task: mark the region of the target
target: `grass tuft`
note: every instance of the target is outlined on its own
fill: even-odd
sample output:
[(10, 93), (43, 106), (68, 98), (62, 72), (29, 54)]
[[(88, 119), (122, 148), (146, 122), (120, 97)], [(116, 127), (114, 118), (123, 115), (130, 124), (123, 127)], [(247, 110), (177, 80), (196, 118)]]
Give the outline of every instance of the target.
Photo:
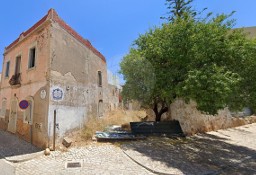
[(109, 112), (105, 117), (101, 118), (95, 117), (91, 117), (88, 119), (82, 132), (82, 136), (85, 140), (89, 140), (94, 136), (96, 131), (104, 131), (104, 130), (107, 126), (114, 125), (121, 125), (123, 129), (128, 130), (130, 130), (130, 124), (128, 123), (132, 122), (141, 121), (146, 115), (145, 111), (129, 111), (119, 110), (116, 110)]

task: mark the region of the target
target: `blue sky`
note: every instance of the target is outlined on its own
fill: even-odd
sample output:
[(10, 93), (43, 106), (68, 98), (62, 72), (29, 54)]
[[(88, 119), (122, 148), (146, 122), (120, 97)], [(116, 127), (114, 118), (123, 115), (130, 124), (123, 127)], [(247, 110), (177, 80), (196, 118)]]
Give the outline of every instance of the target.
[[(163, 21), (159, 18), (167, 13), (165, 4), (165, 0), (99, 0), (95, 1), (91, 0), (36, 0), (28, 0), (24, 1), (16, 0), (10, 0), (8, 1), (1, 1), (0, 12), (0, 20), (1, 24), (0, 31), (0, 53), (3, 54), (4, 48), (17, 38), (21, 32), (26, 30), (44, 16), (50, 8), (54, 8), (62, 19), (65, 21), (82, 36), (87, 39), (106, 57), (108, 67), (113, 73), (117, 73), (119, 69), (119, 63), (122, 58), (129, 50), (133, 42), (139, 35), (144, 33), (151, 27), (160, 25)], [(233, 18), (237, 19), (235, 27), (239, 27), (256, 26), (256, 0), (194, 0), (194, 8), (198, 10), (208, 7), (208, 11), (211, 11), (215, 13), (229, 13), (235, 10), (236, 12)], [(0, 72), (2, 69), (2, 64), (0, 64)], [(2, 62), (3, 55), (0, 60)]]

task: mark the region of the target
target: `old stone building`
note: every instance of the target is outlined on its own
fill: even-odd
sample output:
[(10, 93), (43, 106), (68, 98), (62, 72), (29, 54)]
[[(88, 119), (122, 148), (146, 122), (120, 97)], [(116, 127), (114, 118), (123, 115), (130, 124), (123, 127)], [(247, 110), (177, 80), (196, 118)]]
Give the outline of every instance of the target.
[[(0, 124), (1, 128), (16, 134), (35, 145), (42, 147), (47, 147), (52, 145), (55, 125), (57, 139), (63, 137), (67, 131), (77, 128), (81, 128), (88, 117), (91, 116), (103, 117), (104, 111), (109, 108), (107, 95), (108, 87), (106, 61), (104, 56), (94, 48), (88, 40), (84, 39), (61, 19), (53, 9), (50, 9), (46, 15), (28, 30), (22, 33), (15, 41), (5, 48), (3, 63), (2, 79), (0, 87), (0, 105), (1, 109)], [(56, 121), (54, 121), (54, 111), (56, 111)]]

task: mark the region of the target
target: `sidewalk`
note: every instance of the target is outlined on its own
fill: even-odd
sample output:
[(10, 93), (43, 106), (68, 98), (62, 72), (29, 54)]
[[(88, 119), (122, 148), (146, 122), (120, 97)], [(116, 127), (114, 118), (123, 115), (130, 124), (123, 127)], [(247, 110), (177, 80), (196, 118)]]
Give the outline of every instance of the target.
[(167, 139), (152, 138), (146, 142), (138, 142), (136, 143), (132, 142), (122, 146), (126, 153), (136, 161), (153, 170), (156, 172), (176, 174), (196, 174), (194, 175), (207, 174), (256, 174), (256, 124), (251, 124), (243, 126), (215, 132), (209, 132), (205, 134), (201, 134), (182, 140), (177, 140), (175, 141)]
[(11, 133), (0, 130), (0, 158), (12, 162), (19, 162), (28, 160), (40, 155), (43, 155), (43, 151), (40, 149), (21, 139), (15, 135), (11, 134)]
[[(76, 148), (72, 148), (65, 152), (55, 151), (49, 156), (40, 155), (30, 160), (14, 163), (10, 163), (15, 169), (16, 175), (32, 175), (36, 174), (45, 175), (58, 175), (75, 174), (80, 175), (84, 174), (88, 175), (101, 174), (143, 174), (147, 175), (154, 174), (189, 174), (193, 175), (220, 174), (256, 174), (256, 123), (244, 126), (225, 130), (220, 130), (217, 132), (211, 132), (184, 139), (175, 140), (167, 138), (161, 138), (153, 137), (146, 140), (140, 141), (125, 142), (115, 145), (108, 143), (93, 143), (83, 147)], [(80, 167), (72, 168), (67, 168), (67, 163), (72, 163), (72, 165), (80, 165)], [(0, 169), (5, 168), (0, 163)]]
[[(44, 156), (38, 157), (29, 161), (24, 162), (15, 164), (16, 170), (17, 175), (32, 175), (36, 174), (49, 175), (64, 175), (68, 174), (72, 175), (75, 174), (79, 175), (86, 174), (84, 175), (103, 174), (128, 174), (126, 175), (136, 174), (147, 175), (154, 174), (141, 167), (125, 156), (120, 148), (110, 144), (96, 144), (89, 145), (85, 147), (77, 148), (72, 148), (67, 152), (63, 152), (57, 151), (51, 152), (51, 156)], [(80, 163), (81, 167), (75, 168), (67, 168), (67, 163)]]

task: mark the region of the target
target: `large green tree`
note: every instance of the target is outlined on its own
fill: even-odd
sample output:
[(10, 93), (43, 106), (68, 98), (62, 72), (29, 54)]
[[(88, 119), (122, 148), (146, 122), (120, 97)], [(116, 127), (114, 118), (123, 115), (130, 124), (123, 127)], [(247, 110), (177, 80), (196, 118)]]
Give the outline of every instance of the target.
[[(120, 65), (122, 73), (126, 82), (123, 89), (124, 98), (128, 100), (137, 100), (141, 102), (143, 106), (152, 108), (156, 116), (156, 121), (160, 121), (163, 113), (167, 112), (170, 104), (177, 98), (181, 98), (187, 101), (192, 100), (196, 101), (198, 109), (209, 114), (216, 114), (218, 110), (228, 106), (229, 107), (236, 110), (245, 105), (254, 107), (256, 103), (256, 94), (254, 89), (256, 88), (256, 76), (251, 74), (255, 72), (256, 58), (256, 52), (255, 41), (246, 38), (246, 34), (241, 30), (232, 30), (233, 25), (233, 21), (228, 19), (229, 15), (219, 15), (215, 17), (196, 20), (194, 15), (190, 12), (190, 7), (185, 9), (181, 15), (177, 15), (173, 12), (174, 17), (167, 23), (164, 23), (161, 27), (157, 27), (142, 35), (135, 41), (134, 46), (130, 51), (123, 59)], [(192, 1), (187, 1), (188, 6)]]

